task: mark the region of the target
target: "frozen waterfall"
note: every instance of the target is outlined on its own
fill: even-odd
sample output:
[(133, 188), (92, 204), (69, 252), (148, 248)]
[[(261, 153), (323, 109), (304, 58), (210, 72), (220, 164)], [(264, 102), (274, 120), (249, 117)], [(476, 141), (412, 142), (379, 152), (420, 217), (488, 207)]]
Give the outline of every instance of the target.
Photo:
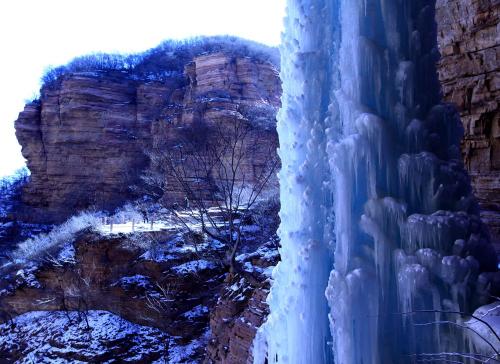
[(496, 270), (497, 261), (479, 219), (467, 176), (462, 167), (459, 146), (461, 135), (460, 122), (454, 108), (440, 103), (440, 90), (435, 67), (438, 56), (433, 0), (289, 0), (282, 49), (283, 94), (278, 126), (282, 167), (280, 174), (281, 202), (281, 262), (273, 273), (273, 285), (268, 300), (272, 312), (254, 341), (254, 363), (287, 363), (305, 364), (412, 363), (439, 353), (449, 360), (444, 353), (472, 351), (460, 314), (443, 312), (470, 312), (478, 305), (487, 301), (487, 277), (479, 272)]

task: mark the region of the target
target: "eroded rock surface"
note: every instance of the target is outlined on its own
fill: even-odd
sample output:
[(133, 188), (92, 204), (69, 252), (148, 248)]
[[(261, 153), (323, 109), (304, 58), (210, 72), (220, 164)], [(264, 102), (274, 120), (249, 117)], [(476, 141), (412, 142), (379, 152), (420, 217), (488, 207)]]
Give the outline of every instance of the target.
[(131, 323), (115, 315), (105, 311), (89, 311), (84, 313), (56, 311), (35, 311), (27, 313), (15, 318), (12, 323), (0, 324), (0, 363), (11, 363), (15, 362), (19, 364), (38, 363), (110, 363), (118, 361), (138, 364), (169, 362), (169, 336), (160, 330)]
[(223, 286), (217, 303), (210, 315), (211, 338), (207, 346), (205, 364), (221, 363), (226, 364), (253, 364), (252, 348), (253, 342), (258, 329), (265, 321), (269, 313), (269, 309), (266, 299), (269, 293), (271, 273), (279, 258), (276, 244), (267, 243), (252, 254), (243, 254), (238, 259), (244, 269), (241, 273), (234, 277), (232, 281)]
[[(240, 271), (230, 282), (220, 259), (224, 254), (224, 246), (217, 242), (210, 240), (194, 245), (191, 235), (171, 229), (130, 234), (106, 234), (84, 230), (78, 234), (75, 241), (45, 252), (35, 260), (16, 260), (1, 267), (0, 294), (0, 356), (0, 363), (26, 362), (30, 357), (58, 359), (62, 362), (109, 362), (120, 360), (136, 363), (166, 362), (174, 363), (246, 363), (251, 357), (251, 347), (257, 328), (261, 325), (268, 313), (265, 301), (270, 285), (270, 274), (278, 259), (277, 242), (273, 239), (261, 246), (257, 240), (263, 233), (248, 235), (243, 248), (245, 252), (237, 258)], [(123, 335), (113, 332), (111, 328), (119, 323), (129, 331)], [(47, 327), (47, 335), (40, 332), (40, 325), (43, 321)], [(95, 331), (92, 341), (84, 340), (89, 333)]]
[[(47, 254), (43, 259), (36, 262), (12, 264), (2, 267), (1, 273), (4, 278), (0, 282), (0, 324), (0, 332), (6, 339), (0, 341), (0, 358), (5, 358), (6, 364), (29, 359), (28, 355), (59, 358), (64, 362), (79, 360), (86, 362), (106, 362), (121, 359), (137, 363), (149, 363), (163, 358), (172, 363), (199, 362), (203, 360), (208, 339), (209, 312), (215, 304), (225, 276), (224, 269), (213, 260), (208, 261), (198, 256), (208, 250), (215, 256), (220, 246), (206, 246), (197, 253), (190, 241), (169, 232), (153, 232), (135, 236), (102, 236), (91, 233), (84, 233), (71, 245), (66, 246), (58, 253)], [(104, 316), (115, 315), (131, 330), (130, 335), (96, 335), (91, 348), (84, 339), (88, 333), (85, 329), (87, 318), (93, 331), (100, 333), (107, 328), (100, 314), (96, 316), (95, 310), (108, 312)], [(48, 335), (39, 335), (38, 321), (47, 319), (46, 315), (39, 320), (37, 311), (53, 312), (54, 318), (59, 324), (50, 328)], [(145, 251), (134, 244), (134, 239), (141, 239), (142, 244), (152, 238), (156, 247)], [(57, 349), (60, 345), (75, 346), (63, 352)], [(37, 342), (44, 347), (37, 355)], [(65, 331), (72, 337), (59, 337)], [(73, 319), (64, 320), (69, 314)], [(13, 318), (15, 325), (8, 325)]]
[[(161, 251), (161, 255), (141, 257), (144, 251), (134, 246), (130, 239), (122, 237), (104, 237), (92, 234), (84, 234), (74, 244), (74, 252), (65, 253), (66, 257), (60, 258), (49, 255), (41, 262), (25, 263), (9, 265), (2, 269), (3, 279), (0, 283), (0, 307), (11, 316), (39, 310), (55, 311), (62, 310), (106, 310), (138, 324), (157, 327), (172, 335), (187, 338), (202, 332), (208, 322), (207, 309), (203, 311), (202, 307), (211, 307), (214, 303), (224, 277), (224, 270), (220, 265), (201, 259), (189, 241), (166, 232), (154, 232), (141, 235), (140, 240), (153, 239)], [(216, 257), (218, 248), (210, 246), (210, 254)], [(184, 315), (190, 315), (191, 310), (200, 311), (199, 315), (191, 315), (188, 321)]]
[(438, 41), (442, 58), (439, 63), (439, 74), (445, 100), (456, 104), (459, 110), (465, 133), (462, 145), (462, 149), (465, 165), (471, 177), (474, 191), (482, 210), (482, 218), (489, 227), (493, 239), (500, 243), (500, 113), (499, 109), (500, 91), (500, 43), (499, 32), (500, 2), (496, 0), (437, 0), (436, 18), (438, 29)]

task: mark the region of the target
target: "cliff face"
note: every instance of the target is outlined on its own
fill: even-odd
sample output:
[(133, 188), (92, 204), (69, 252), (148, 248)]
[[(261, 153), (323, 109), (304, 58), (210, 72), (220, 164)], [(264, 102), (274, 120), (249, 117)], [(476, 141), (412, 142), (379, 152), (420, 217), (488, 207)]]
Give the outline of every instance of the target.
[(147, 142), (150, 137), (148, 124), (143, 122), (144, 116), (141, 111), (148, 100), (137, 92), (138, 84), (119, 74), (113, 75), (96, 73), (73, 74), (61, 81), (59, 87), (52, 89), (44, 89), (40, 103), (27, 105), (16, 122), (16, 133), (31, 172), (31, 180), (24, 192), (23, 199), (26, 204), (45, 211), (36, 217), (38, 221), (45, 220), (43, 215), (47, 213), (47, 220), (57, 220), (65, 217), (73, 211), (96, 204), (114, 205), (120, 201), (126, 191), (128, 174), (141, 168), (146, 163), (141, 144)]
[(471, 177), (475, 194), (479, 201), (482, 211), (482, 218), (489, 227), (493, 240), (500, 241), (500, 113), (499, 109), (500, 91), (500, 49), (499, 30), (500, 2), (496, 0), (437, 0), (436, 18), (438, 29), (438, 41), (442, 58), (439, 63), (439, 74), (445, 100), (456, 104), (460, 113), (465, 133), (462, 145), (462, 149), (465, 165)]
[(211, 311), (210, 316), (210, 326), (211, 336), (206, 349), (205, 364), (219, 363), (224, 364), (232, 364), (236, 363), (247, 364), (253, 363), (252, 345), (258, 329), (265, 321), (270, 310), (266, 301), (271, 283), (270, 278), (272, 270), (279, 260), (279, 256), (276, 245), (269, 241), (253, 253), (240, 255), (238, 259), (245, 269), (231, 280), (222, 286), (217, 303)]
[[(173, 73), (168, 79), (160, 81), (138, 80), (126, 71), (88, 72), (71, 73), (65, 76), (55, 85), (43, 88), (40, 101), (26, 106), (16, 122), (16, 133), (32, 175), (31, 181), (25, 189), (22, 200), (29, 207), (25, 212), (31, 220), (51, 222), (61, 221), (78, 210), (91, 206), (112, 209), (130, 197), (128, 187), (136, 182), (148, 160), (144, 153), (150, 146), (166, 140), (175, 140), (178, 136), (178, 129), (199, 121), (222, 123), (229, 118), (240, 118), (253, 122), (262, 117), (273, 126), (276, 111), (279, 105), (280, 83), (277, 70), (272, 64), (245, 57), (238, 57), (220, 52), (196, 57), (186, 65), (184, 74)], [(258, 139), (276, 146), (278, 141), (273, 127), (256, 133)], [(256, 156), (255, 160), (245, 162), (249, 168), (260, 165), (262, 156)], [(171, 200), (182, 199), (179, 190), (172, 192)]]

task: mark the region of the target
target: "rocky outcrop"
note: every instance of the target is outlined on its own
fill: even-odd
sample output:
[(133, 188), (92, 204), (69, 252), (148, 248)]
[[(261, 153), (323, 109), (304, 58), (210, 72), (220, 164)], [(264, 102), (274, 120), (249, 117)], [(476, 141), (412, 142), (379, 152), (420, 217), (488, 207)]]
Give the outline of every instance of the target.
[[(17, 136), (31, 173), (31, 180), (22, 195), (26, 208), (20, 214), (23, 219), (40, 222), (59, 222), (79, 210), (92, 206), (112, 210), (130, 197), (129, 186), (134, 185), (148, 162), (145, 152), (152, 145), (177, 139), (180, 129), (198, 122), (223, 123), (235, 118), (255, 122), (258, 130), (255, 137), (263, 144), (277, 145), (275, 127), (267, 128), (260, 123), (274, 125), (280, 94), (280, 83), (276, 67), (270, 63), (251, 58), (218, 52), (195, 57), (185, 65), (184, 74), (173, 72), (161, 80), (142, 79), (127, 71), (100, 71), (69, 73), (42, 88), (40, 100), (27, 105), (15, 123)], [(245, 162), (249, 168), (259, 167), (266, 155), (262, 153)], [(178, 190), (173, 190), (171, 200), (184, 198)]]
[[(276, 236), (263, 245), (258, 243), (263, 233), (247, 235), (242, 254), (237, 257), (239, 272), (230, 279), (216, 257), (224, 256), (224, 246), (209, 239), (195, 248), (191, 234), (179, 232), (175, 228), (124, 235), (110, 235), (101, 228), (97, 231), (85, 230), (79, 233), (74, 241), (41, 253), (36, 260), (11, 262), (0, 267), (0, 335), (0, 357), (9, 363), (24, 359), (29, 355), (57, 359), (99, 362), (104, 358), (123, 359), (135, 363), (144, 363), (163, 358), (168, 362), (243, 363), (250, 363), (252, 344), (257, 330), (267, 317), (268, 307), (265, 301), (270, 287), (270, 273), (279, 259)], [(124, 335), (102, 334), (103, 319), (109, 321), (106, 325), (117, 326), (116, 320), (131, 330)], [(40, 334), (38, 322), (46, 322), (47, 335)], [(89, 331), (95, 331), (92, 345), (85, 341)], [(61, 345), (72, 346), (71, 350), (59, 351)], [(149, 332), (144, 341), (139, 340), (141, 332)], [(103, 352), (102, 347), (110, 349)]]
[(15, 123), (17, 136), (31, 173), (31, 180), (23, 194), (23, 201), (29, 206), (39, 209), (41, 213), (34, 216), (37, 221), (59, 221), (73, 212), (93, 205), (116, 206), (127, 194), (127, 185), (146, 163), (143, 147), (150, 137), (148, 124), (142, 122), (141, 115), (138, 111), (146, 101), (138, 95), (136, 82), (128, 79), (121, 74), (97, 73), (83, 73), (70, 75), (61, 81), (57, 88), (43, 88), (41, 101), (27, 105)]
[(37, 311), (24, 314), (14, 319), (12, 323), (0, 324), (0, 364), (33, 362), (38, 363), (56, 362), (61, 363), (97, 363), (124, 362), (138, 364), (149, 364), (155, 362), (166, 362), (170, 359), (169, 350), (177, 350), (176, 346), (170, 347), (170, 337), (160, 330), (131, 323), (117, 316), (105, 311), (89, 311), (84, 313), (59, 311), (53, 312)]
[(270, 278), (272, 270), (279, 260), (279, 256), (276, 243), (268, 242), (253, 253), (239, 255), (238, 260), (244, 269), (229, 282), (225, 283), (221, 290), (220, 296), (210, 315), (210, 321), (211, 337), (207, 346), (205, 364), (221, 363), (226, 364), (253, 364), (252, 345), (258, 329), (265, 321), (270, 310), (266, 301), (270, 288)]
[[(202, 316), (190, 320), (188, 324), (181, 319), (182, 315), (197, 306), (212, 307), (222, 282), (224, 270), (215, 264), (200, 262), (189, 241), (180, 239), (167, 233), (149, 233), (139, 238), (144, 240), (153, 239), (166, 250), (162, 251), (169, 259), (141, 258), (142, 250), (134, 246), (131, 241), (122, 237), (110, 238), (92, 234), (83, 234), (74, 244), (74, 255), (69, 259), (46, 258), (41, 263), (21, 266), (10, 266), (2, 271), (3, 279), (0, 283), (0, 307), (12, 316), (39, 310), (49, 311), (64, 310), (106, 310), (138, 324), (157, 327), (173, 335), (187, 337), (206, 326)], [(218, 249), (213, 249), (210, 253), (216, 256)]]
[(237, 276), (235, 280), (223, 288), (220, 298), (211, 315), (211, 327), (212, 337), (208, 344), (205, 364), (219, 363), (230, 364), (249, 364), (253, 363), (252, 344), (258, 329), (263, 323), (270, 312), (266, 300), (270, 287), (270, 282), (266, 281), (259, 284), (252, 284), (243, 276)]
[(481, 216), (490, 229), (490, 233), (494, 241), (500, 242), (500, 113), (499, 109), (500, 91), (500, 43), (499, 34), (500, 2), (496, 0), (437, 0), (436, 9), (436, 18), (438, 29), (438, 41), (442, 58), (438, 67), (440, 79), (445, 100), (453, 103), (458, 107), (465, 132), (462, 149), (465, 165), (471, 177), (474, 191), (482, 210)]
[[(211, 147), (224, 147), (215, 140), (210, 141), (205, 138), (221, 139), (234, 137), (234, 130), (229, 126), (238, 123), (248, 123), (252, 127), (240, 141), (244, 144), (247, 151), (240, 165), (238, 175), (255, 176), (258, 172), (276, 152), (278, 144), (275, 122), (276, 115), (280, 102), (281, 91), (279, 77), (276, 69), (270, 64), (259, 64), (250, 58), (235, 58), (222, 53), (198, 56), (185, 67), (185, 74), (189, 82), (183, 90), (182, 100), (173, 100), (164, 108), (152, 123), (153, 135), (152, 145), (158, 148), (173, 148), (191, 138), (196, 138), (194, 144), (202, 145), (207, 140)], [(167, 195), (164, 200), (168, 203), (184, 202), (185, 190), (179, 185), (179, 181), (167, 174)], [(186, 180), (202, 178), (206, 171), (193, 165), (191, 169), (185, 173)], [(193, 184), (191, 189), (207, 188), (203, 185)], [(182, 164), (189, 166), (188, 158), (183, 158)], [(202, 152), (196, 156), (202, 158), (206, 152)], [(204, 122), (200, 129), (200, 121)]]
[[(201, 259), (200, 255), (209, 254), (213, 257), (220, 254), (220, 246), (207, 245), (196, 252), (187, 236), (164, 231), (128, 236), (104, 236), (99, 234), (84, 232), (73, 243), (34, 262), (2, 266), (0, 273), (3, 278), (0, 282), (0, 324), (20, 316), (22, 321), (30, 321), (23, 316), (35, 311), (55, 312), (59, 316), (79, 314), (80, 320), (71, 320), (65, 324), (75, 335), (71, 340), (80, 341), (88, 334), (83, 330), (78, 334), (77, 327), (84, 327), (88, 315), (93, 319), (96, 310), (112, 313), (131, 323), (145, 327), (154, 327), (160, 330), (146, 330), (168, 337), (170, 346), (192, 345), (183, 362), (199, 362), (204, 357), (209, 319), (209, 312), (214, 307), (225, 276), (225, 270), (214, 260), (209, 261)], [(0, 358), (6, 358), (6, 363), (15, 362), (16, 355), (24, 358), (31, 339), (24, 328), (16, 328), (18, 324), (0, 326), (0, 332), (9, 337), (17, 336), (24, 341), (0, 340)], [(108, 355), (117, 360), (121, 354), (128, 354), (128, 360), (136, 355), (125, 346), (121, 352), (115, 347), (119, 340), (110, 341)], [(59, 328), (53, 328), (55, 337), (40, 337), (39, 341), (51, 344), (61, 341), (57, 334)], [(83, 346), (74, 350), (82, 358), (88, 351)], [(166, 359), (176, 362), (172, 357), (176, 351), (170, 347)], [(148, 241), (154, 242), (154, 247), (143, 250)], [(124, 343), (135, 338), (131, 336), (122, 338)], [(143, 363), (152, 361), (139, 360), (131, 362)], [(150, 352), (158, 357), (162, 353)], [(100, 362), (97, 355), (94, 362)], [(28, 324), (37, 326), (35, 321)]]

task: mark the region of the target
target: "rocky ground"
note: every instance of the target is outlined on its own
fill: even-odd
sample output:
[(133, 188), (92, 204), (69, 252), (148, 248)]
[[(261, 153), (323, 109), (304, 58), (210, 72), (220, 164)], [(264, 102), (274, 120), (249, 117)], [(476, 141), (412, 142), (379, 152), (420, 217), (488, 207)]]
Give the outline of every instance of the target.
[(20, 363), (109, 363), (118, 362), (141, 363), (176, 363), (185, 358), (176, 357), (175, 353), (169, 354), (169, 348), (173, 339), (159, 329), (134, 324), (106, 311), (87, 311), (87, 312), (45, 311), (34, 311), (20, 315), (11, 322), (0, 325), (0, 352), (2, 356), (0, 362), (5, 363), (15, 362)]
[(0, 355), (2, 363), (78, 363), (111, 362), (154, 363), (245, 363), (250, 355), (252, 341), (267, 312), (265, 301), (269, 287), (270, 272), (278, 259), (276, 240), (272, 240), (263, 245), (257, 241), (262, 234), (254, 225), (246, 229), (251, 231), (238, 261), (241, 271), (230, 280), (218, 257), (223, 256), (224, 247), (220, 243), (210, 240), (194, 245), (189, 235), (158, 223), (153, 231), (125, 232), (126, 223), (119, 232), (111, 233), (105, 227), (79, 232), (73, 242), (68, 242), (33, 260), (16, 260), (4, 265), (0, 270), (4, 278), (0, 282)]

